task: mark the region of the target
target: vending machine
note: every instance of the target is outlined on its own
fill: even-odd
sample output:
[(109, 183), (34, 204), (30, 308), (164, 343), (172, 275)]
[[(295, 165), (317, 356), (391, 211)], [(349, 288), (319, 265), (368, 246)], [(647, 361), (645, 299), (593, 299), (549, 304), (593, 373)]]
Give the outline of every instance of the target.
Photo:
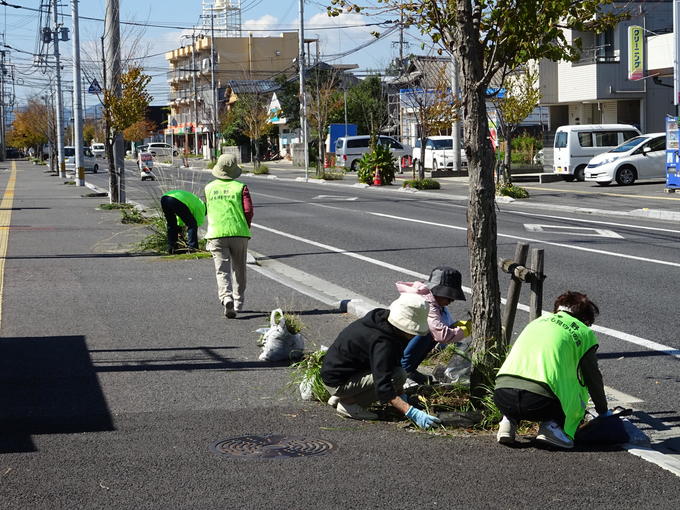
[(674, 192), (680, 188), (680, 146), (679, 117), (675, 116), (666, 116), (666, 185), (665, 192)]

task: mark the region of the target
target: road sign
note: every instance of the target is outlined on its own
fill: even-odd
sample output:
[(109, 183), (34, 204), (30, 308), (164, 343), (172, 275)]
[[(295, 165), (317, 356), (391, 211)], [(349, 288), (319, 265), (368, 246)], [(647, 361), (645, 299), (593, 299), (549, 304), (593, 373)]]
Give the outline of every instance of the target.
[(98, 94), (102, 92), (102, 90), (99, 84), (96, 79), (93, 79), (88, 89), (88, 93), (93, 94)]

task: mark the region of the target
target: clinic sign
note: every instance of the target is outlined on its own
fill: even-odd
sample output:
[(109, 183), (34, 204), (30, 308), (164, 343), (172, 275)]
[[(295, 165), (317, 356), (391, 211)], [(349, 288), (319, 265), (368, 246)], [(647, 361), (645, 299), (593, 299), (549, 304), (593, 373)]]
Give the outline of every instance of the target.
[(644, 46), (643, 31), (643, 27), (634, 25), (628, 27), (628, 54), (629, 58), (628, 67), (628, 80), (639, 80), (643, 78), (643, 69), (644, 59), (643, 50)]

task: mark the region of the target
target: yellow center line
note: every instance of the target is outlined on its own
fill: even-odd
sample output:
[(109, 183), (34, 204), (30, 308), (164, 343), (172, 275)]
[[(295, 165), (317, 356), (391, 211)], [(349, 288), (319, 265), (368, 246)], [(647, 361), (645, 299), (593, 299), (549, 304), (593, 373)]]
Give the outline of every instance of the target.
[(676, 201), (680, 200), (680, 196), (676, 197), (664, 196), (665, 197), (641, 195), (633, 195), (618, 193), (594, 191), (570, 191), (563, 189), (548, 188), (528, 186), (522, 186), (527, 189), (542, 191), (552, 191), (565, 193), (586, 194), (604, 195), (609, 196), (639, 199), (644, 198), (654, 200), (667, 200)]
[(16, 179), (16, 162), (12, 160), (12, 170), (4, 193), (0, 205), (0, 330), (2, 322), (2, 309), (4, 281), (4, 274), (9, 235), (9, 229), (11, 221), (11, 215), (14, 196), (14, 191)]

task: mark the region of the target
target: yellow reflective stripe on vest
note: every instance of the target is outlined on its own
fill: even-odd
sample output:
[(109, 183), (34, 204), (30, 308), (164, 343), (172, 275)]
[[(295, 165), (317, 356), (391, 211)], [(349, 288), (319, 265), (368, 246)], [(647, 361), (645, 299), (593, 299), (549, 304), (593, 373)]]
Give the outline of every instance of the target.
[(252, 237), (249, 229), (243, 208), (242, 192), (245, 185), (239, 181), (218, 179), (209, 183), (205, 188), (205, 192), (209, 225), (205, 238), (210, 239), (225, 237)]
[(511, 375), (543, 383), (548, 386), (559, 400), (566, 417), (564, 430), (572, 438), (580, 422), (583, 418), (588, 400), (588, 392), (579, 373), (579, 363), (584, 354), (598, 343), (595, 333), (584, 324), (568, 314), (560, 312), (556, 314), (547, 314), (531, 322), (522, 332), (514, 344), (497, 375)]

